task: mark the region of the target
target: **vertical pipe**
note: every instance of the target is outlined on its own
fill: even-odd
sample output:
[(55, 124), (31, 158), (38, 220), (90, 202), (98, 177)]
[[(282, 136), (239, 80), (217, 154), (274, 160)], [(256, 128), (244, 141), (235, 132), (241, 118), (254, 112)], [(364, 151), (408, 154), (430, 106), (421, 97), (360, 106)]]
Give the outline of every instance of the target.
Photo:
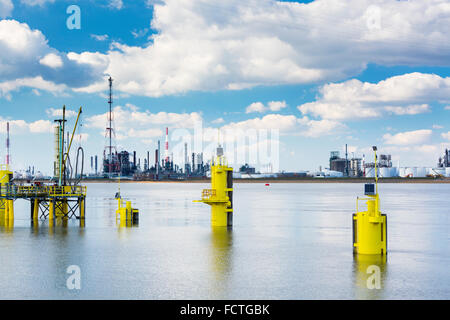
[(5, 199), (7, 200), (4, 200), (5, 210), (5, 221), (8, 221), (9, 219), (9, 200)]
[(8, 200), (9, 204), (9, 219), (10, 221), (14, 220), (14, 200)]
[(54, 223), (54, 214), (55, 206), (55, 202), (52, 198), (50, 201), (49, 199), (49, 227), (53, 227)]
[(85, 219), (85, 199), (83, 198), (79, 198), (79, 202), (80, 214), (80, 219), (83, 220)]
[(33, 221), (37, 221), (38, 220), (39, 206), (39, 201), (38, 199), (34, 199), (33, 201), (32, 199), (32, 204), (33, 214), (32, 219)]
[(168, 135), (169, 137), (168, 127), (166, 127), (166, 134), (165, 151), (165, 162), (167, 163), (169, 160), (169, 144)]
[(8, 168), (10, 164), (10, 129), (9, 122), (7, 122), (7, 132), (6, 149), (7, 147), (6, 164)]
[[(230, 203), (230, 206), (227, 208), (229, 209), (233, 209), (233, 190), (232, 192), (233, 186), (233, 173), (230, 169), (230, 171), (227, 171), (227, 188), (232, 191), (228, 191), (228, 195)], [(227, 225), (228, 227), (232, 227), (233, 223), (233, 212), (227, 212)]]
[(63, 159), (64, 155), (64, 151), (65, 149), (64, 144), (65, 138), (64, 140), (65, 128), (65, 110), (66, 108), (64, 104), (63, 109), (63, 119), (62, 123), (61, 140), (62, 138), (61, 145), (61, 164), (62, 164), (60, 169), (61, 171), (63, 180), (61, 181), (65, 184), (66, 183), (65, 166)]

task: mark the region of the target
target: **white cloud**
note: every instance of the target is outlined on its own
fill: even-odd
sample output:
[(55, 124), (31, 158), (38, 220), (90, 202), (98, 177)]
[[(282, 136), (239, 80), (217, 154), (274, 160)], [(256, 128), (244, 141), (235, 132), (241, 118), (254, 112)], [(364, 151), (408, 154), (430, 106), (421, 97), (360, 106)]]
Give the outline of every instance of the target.
[(299, 118), (293, 115), (270, 114), (260, 118), (255, 118), (238, 122), (232, 122), (221, 127), (221, 130), (228, 130), (228, 132), (236, 132), (250, 130), (269, 130), (274, 129), (279, 130), (280, 134), (285, 134), (298, 135), (315, 138), (337, 133), (345, 129), (345, 126), (335, 121), (329, 120), (312, 120), (307, 117)]
[(226, 121), (222, 118), (218, 118), (214, 120), (211, 122), (214, 124), (220, 124), (225, 122)]
[(39, 120), (32, 122), (27, 122), (23, 120), (11, 120), (5, 119), (0, 117), (0, 133), (6, 133), (6, 123), (9, 122), (10, 126), (11, 133), (15, 135), (23, 134), (36, 133), (49, 133), (53, 132), (54, 125), (52, 121), (46, 120)]
[(311, 120), (307, 118), (309, 117), (304, 117), (299, 121), (308, 129), (301, 131), (301, 135), (314, 138), (324, 136), (337, 134), (343, 132), (348, 127), (336, 121), (326, 119), (320, 120)]
[[(120, 106), (114, 107), (114, 121), (117, 139), (122, 140), (128, 138), (151, 138), (159, 136), (162, 137), (165, 131), (163, 129), (167, 126), (171, 128), (193, 128), (195, 124), (202, 121), (201, 115), (195, 112), (191, 113), (169, 113), (165, 112), (153, 113), (149, 111), (142, 111), (137, 107), (128, 103), (125, 107)], [(95, 128), (103, 130), (106, 126), (107, 113), (86, 117), (86, 127), (91, 128)]]
[[(34, 81), (20, 85), (45, 90), (41, 83), (54, 84), (49, 89), (59, 88), (63, 86), (72, 88), (85, 87), (91, 83), (93, 79), (97, 80), (101, 77), (104, 66), (89, 65), (70, 60), (65, 55), (50, 47), (46, 38), (39, 30), (32, 30), (27, 24), (12, 20), (0, 20), (0, 95), (7, 97), (12, 96), (5, 90), (13, 84), (17, 84), (29, 79), (34, 79)], [(12, 85), (11, 91), (21, 87)], [(33, 83), (37, 83), (38, 87), (33, 87)], [(49, 70), (49, 67), (57, 69)], [(84, 58), (83, 54), (80, 59)]]
[(7, 99), (11, 99), (10, 92), (19, 90), (24, 87), (31, 88), (35, 88), (53, 93), (54, 94), (63, 94), (67, 88), (65, 85), (58, 85), (50, 81), (46, 81), (40, 77), (33, 78), (26, 78), (9, 81), (0, 82), (0, 97), (6, 97)]
[(389, 106), (385, 107), (385, 110), (394, 114), (399, 115), (414, 115), (424, 113), (431, 111), (431, 107), (427, 104), (422, 104), (420, 105), (412, 105), (404, 107), (402, 107), (396, 106), (398, 107)]
[(268, 111), (275, 111), (273, 112), (279, 111), (287, 106), (285, 101), (269, 101), (266, 107), (262, 102), (256, 102), (249, 105), (246, 109), (246, 113), (253, 113), (257, 112), (258, 113), (264, 113)]
[(250, 104), (246, 109), (246, 113), (252, 113), (256, 112), (261, 113), (265, 112), (266, 108), (263, 103), (259, 102), (257, 102)]
[(320, 89), (320, 95), (316, 101), (297, 106), (302, 113), (329, 119), (351, 119), (374, 118), (383, 116), (384, 114), (393, 113), (397, 115), (412, 115), (431, 111), (427, 102), (436, 101), (438, 102), (450, 100), (450, 77), (443, 78), (433, 74), (411, 73), (398, 76), (392, 77), (377, 83), (362, 82), (356, 79), (350, 80), (340, 83), (332, 83), (324, 85)]
[(285, 101), (271, 101), (268, 103), (268, 107), (270, 111), (280, 111), (282, 109), (287, 107), (287, 105)]
[(63, 62), (60, 56), (56, 54), (52, 53), (50, 53), (46, 55), (46, 56), (39, 60), (40, 65), (41, 64), (55, 69), (60, 68), (63, 66)]
[(109, 5), (109, 7), (115, 9), (119, 10), (123, 8), (123, 1), (121, 0), (110, 0)]
[[(63, 113), (63, 109), (62, 108), (58, 109), (52, 108), (50, 108), (46, 110), (47, 115), (50, 117), (62, 117)], [(66, 109), (65, 115), (67, 119), (68, 118), (76, 117), (78, 114), (76, 111), (68, 109)]]
[[(401, 167), (406, 166), (410, 166), (431, 167), (436, 166), (439, 157), (441, 157), (445, 148), (450, 148), (450, 143), (446, 143), (434, 144), (427, 143), (423, 144), (404, 146), (397, 145), (387, 146), (379, 146), (379, 154), (392, 154), (392, 161), (395, 166), (399, 163)], [(372, 151), (367, 150), (366, 156)]]
[(11, 14), (14, 8), (14, 6), (11, 0), (0, 0), (0, 18), (5, 18), (11, 16)]
[(445, 109), (446, 110), (450, 110), (450, 106), (445, 106), (444, 110)]
[(27, 5), (34, 6), (42, 6), (46, 4), (47, 3), (52, 3), (56, 1), (54, 0), (21, 0), (22, 3)]
[(389, 145), (405, 146), (414, 145), (418, 145), (427, 143), (431, 138), (432, 134), (432, 130), (423, 129), (425, 130), (419, 130), (399, 133), (394, 135), (389, 134), (385, 134), (383, 137), (385, 143)]
[(434, 129), (443, 129), (444, 127), (440, 125), (436, 124), (435, 124), (431, 127)]
[(91, 34), (91, 38), (92, 38), (98, 41), (104, 41), (108, 40), (109, 36), (107, 34), (101, 35)]
[(339, 0), (317, 1), (306, 4), (270, 0), (228, 1), (211, 0), (207, 1), (169, 0), (162, 4), (149, 3), (155, 7), (152, 28), (158, 30), (158, 34), (152, 37), (152, 42), (144, 47), (128, 46), (116, 43), (107, 55), (109, 64), (106, 72), (118, 79), (117, 89), (131, 93), (152, 96), (168, 95), (193, 90), (203, 90), (239, 89), (262, 85), (297, 84), (324, 81), (333, 81), (358, 74), (370, 63), (385, 65), (401, 64), (416, 65), (446, 65), (450, 55), (448, 25), (447, 20), (450, 14), (445, 0), (437, 0), (432, 2), (379, 0), (377, 4), (381, 10), (382, 20), (380, 28), (369, 28), (367, 11), (374, 3), (368, 0), (343, 1)]
[(442, 133), (441, 136), (445, 139), (450, 141), (450, 131), (446, 133)]
[(29, 129), (31, 133), (50, 133), (53, 131), (54, 125), (51, 121), (47, 120), (39, 120), (29, 124)]

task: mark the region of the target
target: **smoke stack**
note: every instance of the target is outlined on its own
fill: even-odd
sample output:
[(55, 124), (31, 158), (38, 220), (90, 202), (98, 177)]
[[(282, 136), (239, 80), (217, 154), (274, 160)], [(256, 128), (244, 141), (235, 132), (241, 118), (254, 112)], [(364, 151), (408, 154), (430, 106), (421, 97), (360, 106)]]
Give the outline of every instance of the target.
[(166, 136), (165, 153), (165, 161), (166, 163), (169, 162), (169, 138), (168, 140), (169, 135), (168, 126), (166, 129)]
[(6, 146), (7, 150), (6, 159), (6, 165), (10, 165), (10, 129), (9, 122), (7, 122), (7, 135)]

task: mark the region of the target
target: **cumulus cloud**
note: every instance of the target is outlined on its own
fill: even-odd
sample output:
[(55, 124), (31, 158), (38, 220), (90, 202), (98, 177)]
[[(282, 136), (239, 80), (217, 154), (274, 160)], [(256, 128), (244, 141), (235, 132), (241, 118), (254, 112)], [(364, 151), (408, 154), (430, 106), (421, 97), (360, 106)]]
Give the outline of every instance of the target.
[(11, 132), (14, 132), (14, 135), (34, 133), (49, 133), (53, 132), (54, 125), (51, 121), (47, 120), (39, 120), (32, 122), (28, 122), (24, 120), (10, 120), (0, 117), (0, 133), (6, 133), (7, 129), (6, 123), (9, 122)]
[(246, 109), (246, 113), (252, 113), (256, 112), (261, 113), (265, 112), (266, 108), (263, 103), (259, 102), (257, 102), (250, 104)]
[(317, 0), (311, 3), (281, 2), (270, 0), (229, 1), (209, 0), (167, 0), (162, 4), (150, 2), (154, 7), (153, 29), (159, 31), (145, 47), (138, 47), (115, 43), (106, 56), (108, 62), (107, 73), (118, 79), (116, 85), (119, 90), (141, 95), (156, 96), (175, 94), (195, 90), (201, 91), (248, 88), (260, 85), (271, 85), (316, 83), (322, 81), (334, 81), (356, 75), (366, 68), (368, 62), (383, 65), (403, 64), (412, 65), (446, 65), (450, 57), (448, 22), (450, 14), (446, 0), (427, 1), (397, 1), (379, 0), (376, 4), (382, 18), (379, 29), (368, 25), (373, 7), (373, 1), (365, 0)]
[(450, 141), (450, 131), (446, 133), (442, 133), (441, 136), (445, 139)]
[[(436, 166), (438, 158), (442, 156), (445, 149), (450, 147), (450, 143), (424, 143), (426, 144), (410, 145), (388, 145), (379, 147), (379, 154), (391, 154), (394, 165), (400, 164), (400, 166), (409, 166), (432, 167)], [(371, 153), (371, 149), (370, 151), (368, 147), (365, 151), (366, 151), (366, 156)]]
[[(0, 56), (0, 88), (2, 96), (10, 96), (9, 92), (5, 91), (10, 87), (12, 91), (18, 89), (17, 84), (23, 82), (28, 79), (35, 79), (30, 83), (21, 85), (43, 90), (59, 88), (71, 88), (84, 87), (100, 78), (102, 74), (103, 66), (96, 67), (95, 64), (83, 64), (82, 61), (72, 61), (65, 55), (50, 47), (46, 38), (39, 30), (33, 30), (25, 23), (21, 23), (14, 20), (0, 20)], [(35, 87), (31, 86), (34, 82), (38, 85)]]
[(255, 113), (255, 112), (259, 113), (263, 113), (269, 111), (279, 111), (287, 106), (285, 101), (270, 101), (267, 105), (267, 106), (260, 102), (256, 102), (249, 105), (246, 109), (246, 113)]
[(0, 97), (6, 97), (9, 101), (11, 98), (11, 92), (16, 91), (22, 88), (33, 88), (42, 90), (50, 92), (56, 95), (62, 94), (66, 91), (67, 87), (64, 85), (58, 85), (50, 81), (44, 80), (41, 76), (33, 78), (25, 78), (7, 81), (0, 82)]
[[(172, 128), (193, 128), (195, 124), (201, 122), (202, 118), (200, 114), (195, 112), (191, 113), (169, 113), (165, 112), (153, 113), (149, 111), (142, 111), (137, 107), (128, 103), (125, 107), (120, 106), (114, 107), (114, 121), (116, 132), (116, 137), (120, 140), (128, 138), (145, 138), (162, 137), (164, 133), (164, 127), (168, 126)], [(86, 127), (90, 128), (105, 129), (107, 120), (107, 113), (86, 117)]]
[(412, 145), (417, 145), (424, 144), (430, 141), (432, 134), (432, 130), (425, 129), (423, 130), (419, 130), (406, 132), (402, 132), (394, 135), (389, 134), (385, 134), (383, 137), (385, 143), (389, 145), (405, 146)]
[(218, 118), (214, 120), (211, 122), (214, 124), (220, 124), (225, 122), (226, 121), (222, 118)]
[(39, 61), (40, 64), (56, 69), (61, 67), (63, 66), (63, 62), (60, 56), (56, 54), (52, 53), (49, 53)]
[(223, 130), (228, 130), (228, 132), (236, 132), (250, 130), (270, 130), (272, 129), (279, 130), (280, 134), (300, 135), (307, 137), (318, 137), (330, 135), (345, 130), (346, 127), (342, 124), (338, 122), (330, 120), (312, 120), (307, 117), (299, 118), (293, 115), (270, 114), (260, 118), (255, 118), (237, 122), (232, 122), (220, 128)]
[(322, 86), (319, 91), (320, 95), (316, 101), (297, 106), (303, 114), (307, 114), (328, 119), (352, 119), (375, 118), (391, 113), (398, 115), (412, 115), (429, 112), (431, 108), (426, 102), (436, 101), (437, 102), (450, 101), (450, 77), (441, 77), (434, 74), (412, 73), (393, 77), (376, 83), (363, 82), (355, 79), (346, 81), (341, 83), (332, 83)]
[[(52, 108), (50, 108), (46, 110), (47, 115), (50, 117), (62, 117), (63, 115), (63, 110), (62, 108), (58, 109)], [(70, 118), (75, 117), (78, 115), (78, 112), (74, 111), (75, 110), (66, 109), (65, 116), (66, 118)]]
[(11, 0), (0, 0), (0, 18), (5, 18), (11, 16), (11, 14), (14, 8), (14, 6)]

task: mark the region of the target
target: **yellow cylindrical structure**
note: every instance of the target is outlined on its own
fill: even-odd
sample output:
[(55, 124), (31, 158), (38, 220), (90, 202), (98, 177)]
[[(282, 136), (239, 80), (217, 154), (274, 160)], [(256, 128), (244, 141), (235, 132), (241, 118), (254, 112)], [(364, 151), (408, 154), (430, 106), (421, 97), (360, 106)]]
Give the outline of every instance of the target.
[[(367, 211), (361, 211), (357, 210), (356, 214), (353, 214), (353, 247), (354, 253), (370, 255), (387, 255), (387, 217), (385, 214), (381, 214), (380, 210), (378, 188), (377, 154), (377, 147), (373, 146), (374, 156), (375, 184), (365, 184), (365, 190)], [(357, 207), (360, 199), (358, 198), (357, 203)]]
[(9, 220), (9, 221), (13, 221), (14, 219), (14, 201), (12, 200), (7, 200), (8, 209), (9, 217), (8, 216)]
[(49, 225), (51, 228), (54, 224), (55, 213), (54, 215), (55, 208), (55, 204), (54, 200), (50, 200), (52, 201), (49, 201)]
[(127, 201), (126, 204), (126, 209), (125, 213), (126, 219), (127, 221), (131, 221), (132, 219), (132, 209), (133, 211), (131, 201)]
[(83, 198), (79, 200), (80, 212), (80, 219), (83, 220), (85, 219), (85, 199)]
[(228, 219), (227, 214), (228, 216), (227, 209), (227, 205), (225, 204), (220, 203), (212, 205), (211, 206), (211, 226), (216, 227), (227, 227), (228, 225)]
[(382, 214), (378, 211), (376, 211), (378, 199), (375, 195), (367, 200), (367, 211), (359, 212), (353, 215), (353, 234), (354, 252), (358, 254), (370, 254), (385, 255), (387, 252), (387, 219), (386, 215)]
[[(12, 178), (13, 174), (9, 169), (10, 168), (6, 165), (2, 165), (0, 169), (0, 184), (1, 194), (4, 195), (6, 194), (8, 186)], [(4, 216), (3, 217), (5, 221), (9, 219), (9, 215), (8, 200), (4, 199), (0, 199), (0, 216)]]
[(214, 227), (231, 227), (233, 223), (233, 185), (232, 168), (227, 166), (225, 158), (222, 156), (218, 156), (211, 167), (211, 189), (203, 190), (202, 199), (194, 202), (202, 202), (211, 206), (211, 225)]
[(39, 201), (38, 199), (34, 199), (33, 204), (33, 214), (32, 219), (37, 222), (38, 221), (39, 207)]

